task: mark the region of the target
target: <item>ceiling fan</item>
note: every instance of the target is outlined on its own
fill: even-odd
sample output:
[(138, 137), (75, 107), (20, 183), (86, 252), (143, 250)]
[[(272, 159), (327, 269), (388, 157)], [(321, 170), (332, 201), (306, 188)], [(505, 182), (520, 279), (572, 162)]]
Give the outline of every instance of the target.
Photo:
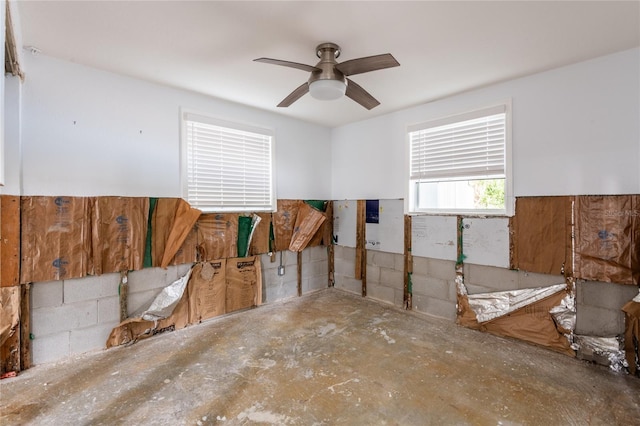
[(360, 86), (347, 77), (353, 75), (393, 67), (400, 65), (390, 53), (354, 59), (339, 63), (335, 60), (340, 56), (341, 50), (337, 44), (331, 43), (321, 43), (316, 48), (316, 54), (320, 60), (315, 66), (269, 58), (258, 58), (253, 61), (291, 67), (312, 73), (308, 80), (297, 88), (276, 106), (281, 107), (287, 107), (300, 98), (308, 92), (316, 99), (325, 100), (337, 99), (345, 95), (369, 110), (381, 103)]

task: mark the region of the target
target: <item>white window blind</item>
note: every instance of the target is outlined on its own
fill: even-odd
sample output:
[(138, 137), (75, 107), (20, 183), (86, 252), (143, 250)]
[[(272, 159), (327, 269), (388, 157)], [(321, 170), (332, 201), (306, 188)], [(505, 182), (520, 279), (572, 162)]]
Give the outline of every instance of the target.
[(505, 149), (506, 115), (503, 106), (461, 116), (418, 125), (409, 129), (410, 149), (410, 179), (428, 181), (447, 180), (505, 176)]
[(248, 211), (273, 210), (275, 197), (273, 187), (273, 143), (272, 136), (268, 130), (250, 128), (243, 126), (225, 123), (213, 119), (192, 114), (185, 114), (184, 119), (186, 143), (186, 161), (187, 199), (192, 206), (207, 211)]

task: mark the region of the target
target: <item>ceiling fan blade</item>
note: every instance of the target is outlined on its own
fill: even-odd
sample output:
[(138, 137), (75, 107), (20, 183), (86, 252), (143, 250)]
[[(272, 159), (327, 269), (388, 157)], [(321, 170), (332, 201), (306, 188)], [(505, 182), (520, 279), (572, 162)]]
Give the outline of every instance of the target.
[(314, 66), (293, 62), (275, 59), (267, 58), (259, 58), (254, 60), (255, 62), (259, 62), (272, 64), (277, 65), (284, 66), (310, 72), (316, 71), (320, 71), (320, 69)]
[(380, 104), (376, 99), (360, 86), (351, 80), (347, 79), (348, 85), (347, 83), (346, 96), (347, 96), (367, 109), (370, 110)]
[(307, 81), (297, 88), (278, 104), (277, 107), (287, 107), (304, 95), (309, 91), (308, 85)]
[(373, 56), (359, 58), (345, 61), (336, 65), (335, 67), (346, 76), (348, 76), (383, 69), (398, 66), (400, 65), (394, 57), (390, 54), (382, 54)]

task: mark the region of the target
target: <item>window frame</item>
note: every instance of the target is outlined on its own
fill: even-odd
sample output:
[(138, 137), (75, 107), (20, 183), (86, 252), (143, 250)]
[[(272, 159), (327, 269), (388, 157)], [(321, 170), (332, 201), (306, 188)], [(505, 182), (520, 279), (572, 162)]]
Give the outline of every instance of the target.
[[(512, 111), (511, 98), (506, 100), (463, 112), (435, 118), (415, 124), (406, 126), (405, 137), (405, 146), (406, 150), (405, 159), (406, 163), (405, 170), (406, 182), (405, 205), (405, 212), (410, 215), (424, 214), (437, 215), (493, 216), (514, 216), (515, 198), (513, 194), (513, 171), (512, 148)], [(417, 180), (411, 178), (411, 133), (417, 131), (446, 125), (492, 115), (497, 114), (501, 107), (505, 115), (504, 170), (505, 188), (504, 194), (505, 202), (504, 209), (421, 208), (417, 208)], [(465, 179), (442, 178), (433, 182), (443, 182), (456, 180), (463, 181), (475, 180), (472, 176)]]
[(180, 174), (182, 197), (186, 201), (192, 203), (189, 199), (188, 152), (188, 128), (187, 121), (196, 121), (237, 131), (249, 132), (270, 137), (270, 160), (271, 164), (270, 203), (261, 207), (251, 206), (244, 207), (238, 206), (231, 206), (227, 207), (219, 205), (214, 206), (212, 205), (204, 206), (192, 205), (205, 213), (228, 212), (277, 212), (276, 180), (276, 161), (275, 163), (276, 139), (275, 130), (267, 127), (220, 118), (203, 112), (185, 108), (181, 108), (179, 117), (180, 125)]

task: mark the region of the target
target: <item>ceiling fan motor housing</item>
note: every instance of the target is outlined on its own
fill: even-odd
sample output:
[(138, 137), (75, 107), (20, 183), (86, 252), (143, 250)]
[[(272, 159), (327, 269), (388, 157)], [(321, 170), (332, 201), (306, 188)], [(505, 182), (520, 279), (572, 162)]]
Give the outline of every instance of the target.
[(336, 58), (340, 57), (340, 48), (337, 44), (331, 43), (324, 43), (317, 46), (316, 50), (316, 54), (321, 60), (314, 66), (319, 69), (312, 72), (308, 81), (308, 85), (317, 80), (335, 80), (340, 81), (346, 84), (346, 78), (343, 73), (336, 69), (335, 66), (337, 63)]

